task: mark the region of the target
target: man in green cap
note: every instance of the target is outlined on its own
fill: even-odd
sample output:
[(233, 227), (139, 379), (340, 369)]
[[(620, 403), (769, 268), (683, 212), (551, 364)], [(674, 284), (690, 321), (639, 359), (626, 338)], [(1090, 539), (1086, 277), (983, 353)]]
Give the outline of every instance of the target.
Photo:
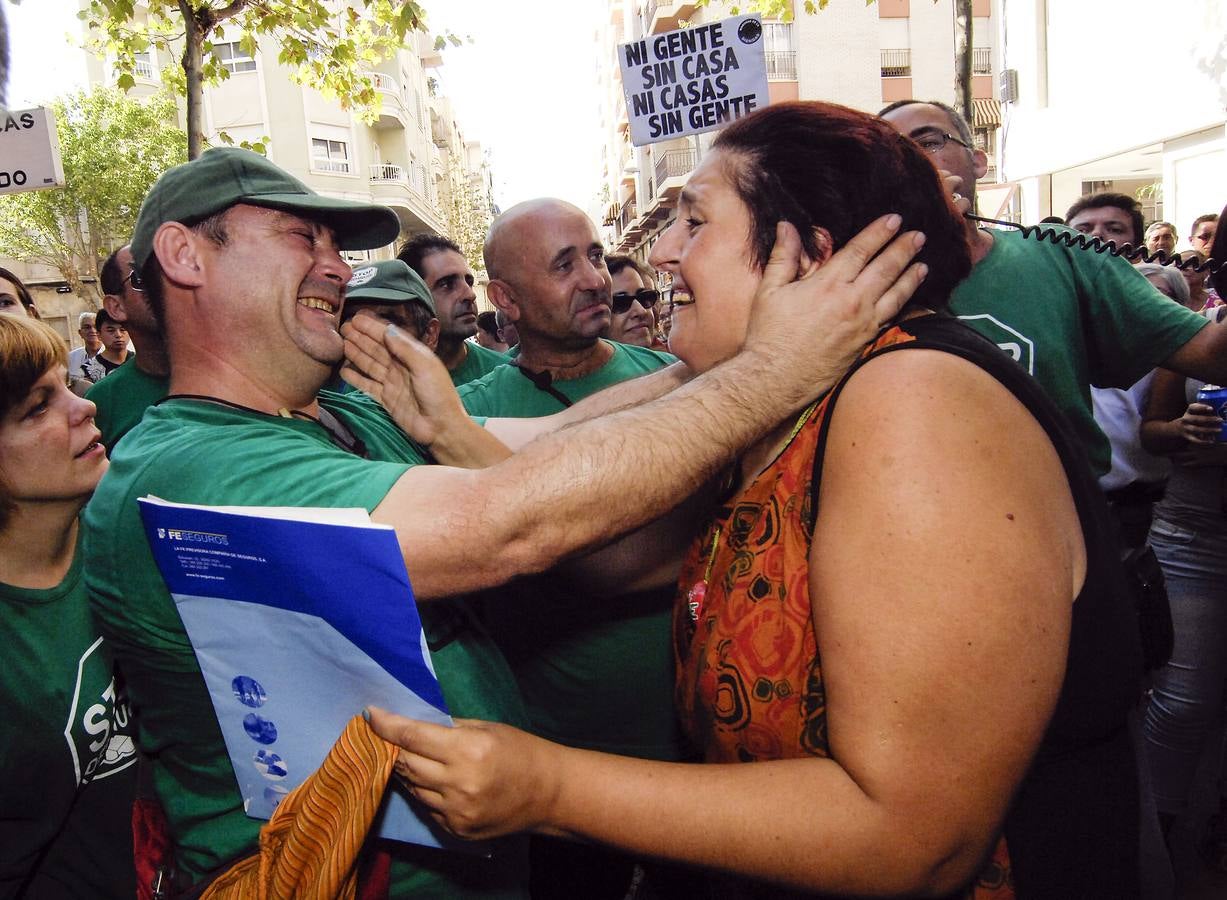
[[(920, 283), (914, 266), (899, 278), (917, 248), (907, 235), (868, 262), (895, 234), (884, 218), (821, 268), (798, 280), (799, 240), (789, 232), (762, 279), (752, 332), (740, 354), (689, 381), (676, 365), (631, 383), (619, 401), (652, 401), (542, 437), (512, 456), (469, 418), (457, 415), (431, 436), (430, 452), (442, 465), (422, 465), (427, 454), (375, 401), (358, 391), (344, 396), (320, 390), (345, 352), (338, 326), (351, 270), (339, 251), (380, 248), (396, 239), (399, 222), (386, 207), (320, 196), (256, 153), (222, 147), (163, 174), (142, 204), (132, 242), (133, 263), (164, 335), (171, 371), (169, 392), (117, 446), (112, 463), (85, 514), (85, 571), (95, 613), (128, 684), (156, 791), (168, 817), (181, 884), (200, 884), (257, 848), (259, 822), (247, 817), (196, 656), (146, 542), (136, 500), (150, 493), (170, 501), (214, 505), (362, 507), (397, 533), (445, 697), (453, 715), (524, 724), (523, 711), (503, 658), (457, 604), (437, 601), (501, 583), (517, 573), (534, 572), (661, 516), (734, 459), (735, 454), (823, 391)], [(524, 897), (526, 881), (524, 844), (496, 841), (489, 857), (381, 842), (378, 848), (391, 854), (391, 897)], [(386, 338), (417, 366), (439, 367), (435, 354), (388, 331)]]
[(359, 314), (372, 316), (382, 322), (402, 329), (433, 350), (437, 346), (440, 325), (431, 293), (420, 276), (399, 259), (375, 262), (355, 269), (347, 286), (343, 322)]

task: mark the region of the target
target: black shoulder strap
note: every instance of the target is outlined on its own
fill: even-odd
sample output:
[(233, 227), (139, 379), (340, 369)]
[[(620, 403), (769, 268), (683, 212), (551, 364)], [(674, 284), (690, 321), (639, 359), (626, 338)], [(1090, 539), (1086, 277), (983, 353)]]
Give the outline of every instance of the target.
[(937, 314), (909, 320), (899, 325), (915, 339), (890, 345), (857, 360), (832, 391), (820, 424), (813, 466), (810, 493), (810, 528), (816, 520), (822, 468), (833, 408), (844, 386), (861, 365), (885, 353), (909, 349), (934, 349), (953, 354), (974, 363), (1004, 385), (1026, 406), (1050, 435), (1060, 431), (1067, 439), (1054, 442), (1068, 474), (1084, 470), (1089, 475), (1090, 467), (1068, 425), (1039, 385), (1018, 363), (985, 338), (955, 319), (945, 314)]
[(566, 407), (573, 406), (572, 401), (552, 384), (552, 375), (547, 371), (533, 372), (514, 362), (513, 366), (539, 390), (549, 394)]

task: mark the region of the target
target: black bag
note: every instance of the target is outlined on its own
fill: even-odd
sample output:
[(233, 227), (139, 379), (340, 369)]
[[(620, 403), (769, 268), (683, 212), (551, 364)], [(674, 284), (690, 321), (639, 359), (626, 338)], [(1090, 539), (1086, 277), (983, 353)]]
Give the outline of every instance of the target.
[(1138, 622), (1145, 669), (1149, 671), (1165, 664), (1170, 660), (1174, 644), (1174, 631), (1169, 601), (1162, 569), (1152, 548), (1148, 544), (1128, 551), (1122, 562)]

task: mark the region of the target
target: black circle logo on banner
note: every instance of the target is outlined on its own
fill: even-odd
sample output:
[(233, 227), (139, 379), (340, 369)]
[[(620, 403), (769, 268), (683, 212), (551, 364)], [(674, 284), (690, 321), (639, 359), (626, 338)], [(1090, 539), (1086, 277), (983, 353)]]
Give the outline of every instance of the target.
[(757, 42), (761, 38), (762, 32), (761, 23), (755, 19), (747, 19), (741, 23), (737, 32), (739, 39), (746, 44), (752, 44)]

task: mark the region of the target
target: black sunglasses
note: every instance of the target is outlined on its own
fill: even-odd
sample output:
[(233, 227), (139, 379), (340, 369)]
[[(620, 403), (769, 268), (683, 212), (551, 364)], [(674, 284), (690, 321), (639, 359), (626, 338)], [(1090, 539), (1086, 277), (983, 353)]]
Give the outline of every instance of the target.
[(611, 310), (615, 314), (625, 314), (629, 309), (636, 299), (644, 309), (650, 309), (660, 300), (660, 292), (652, 289), (642, 289), (634, 293), (620, 292), (612, 294)]
[(133, 266), (130, 270), (128, 275), (121, 280), (121, 289), (124, 284), (130, 282), (133, 289), (139, 292), (143, 292), (144, 288), (143, 282), (135, 266)]

